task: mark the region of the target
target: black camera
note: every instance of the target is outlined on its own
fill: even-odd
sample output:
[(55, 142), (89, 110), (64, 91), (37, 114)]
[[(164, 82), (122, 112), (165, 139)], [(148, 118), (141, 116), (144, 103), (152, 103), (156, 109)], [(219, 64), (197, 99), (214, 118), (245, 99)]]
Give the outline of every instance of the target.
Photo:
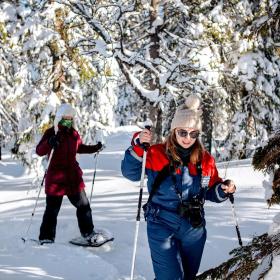
[(188, 219), (193, 228), (201, 227), (203, 224), (204, 219), (203, 218), (203, 202), (197, 198), (194, 198), (190, 201), (185, 201), (181, 202), (178, 208), (178, 212), (181, 217), (184, 217)]

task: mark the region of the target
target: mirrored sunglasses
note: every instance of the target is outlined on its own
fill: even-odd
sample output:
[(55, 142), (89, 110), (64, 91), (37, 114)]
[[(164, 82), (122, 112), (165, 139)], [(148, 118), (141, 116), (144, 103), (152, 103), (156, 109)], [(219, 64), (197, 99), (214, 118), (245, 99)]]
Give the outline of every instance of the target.
[(180, 129), (176, 131), (178, 135), (178, 136), (186, 138), (189, 134), (190, 138), (195, 139), (197, 139), (199, 137), (200, 133), (199, 131), (193, 131), (189, 132), (185, 130), (181, 129)]

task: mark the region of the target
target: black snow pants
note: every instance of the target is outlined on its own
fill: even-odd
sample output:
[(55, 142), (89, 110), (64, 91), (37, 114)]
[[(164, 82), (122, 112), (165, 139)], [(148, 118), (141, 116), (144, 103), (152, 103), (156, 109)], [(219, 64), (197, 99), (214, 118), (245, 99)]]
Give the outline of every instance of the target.
[[(39, 240), (49, 239), (54, 241), (56, 233), (57, 217), (63, 200), (63, 196), (54, 196), (46, 195), (46, 208), (44, 213), (42, 222), (40, 230)], [(76, 194), (67, 196), (72, 205), (76, 207), (76, 214), (80, 231), (82, 236), (86, 236), (92, 233), (94, 227), (92, 219), (92, 215), (90, 205), (84, 190), (80, 191), (82, 192)]]

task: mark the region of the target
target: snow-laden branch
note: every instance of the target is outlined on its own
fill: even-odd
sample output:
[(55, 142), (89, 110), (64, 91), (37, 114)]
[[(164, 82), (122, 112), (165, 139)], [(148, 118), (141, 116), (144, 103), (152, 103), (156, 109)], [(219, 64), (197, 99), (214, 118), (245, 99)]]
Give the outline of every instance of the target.
[(156, 103), (159, 99), (160, 94), (159, 93), (159, 89), (151, 90), (147, 89), (144, 87), (142, 85), (139, 79), (135, 77), (124, 63), (117, 57), (117, 61), (119, 61), (119, 64), (121, 69), (123, 73), (130, 83), (131, 85), (134, 89), (140, 96), (140, 97), (150, 101), (151, 102)]
[(113, 41), (112, 40), (110, 35), (100, 22), (93, 17), (93, 14), (90, 13), (90, 10), (92, 10), (87, 8), (83, 3), (79, 3), (73, 2), (69, 0), (70, 1), (62, 2), (66, 5), (67, 5), (71, 8), (72, 12), (77, 14), (81, 16), (86, 20), (89, 25), (93, 27), (93, 28), (102, 38), (107, 44), (109, 44)]
[(10, 115), (4, 107), (2, 103), (0, 103), (0, 113), (8, 122), (10, 121), (13, 125), (17, 127), (18, 125), (18, 124), (15, 119), (11, 116)]

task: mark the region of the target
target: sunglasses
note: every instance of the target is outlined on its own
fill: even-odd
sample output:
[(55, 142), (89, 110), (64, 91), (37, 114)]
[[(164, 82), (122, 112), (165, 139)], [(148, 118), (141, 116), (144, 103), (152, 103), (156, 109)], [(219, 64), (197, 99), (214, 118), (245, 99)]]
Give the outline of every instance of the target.
[(197, 139), (199, 137), (200, 133), (199, 131), (193, 131), (189, 132), (185, 130), (181, 129), (180, 129), (176, 131), (178, 136), (186, 138), (186, 136), (187, 138), (189, 134), (190, 138), (195, 139)]

